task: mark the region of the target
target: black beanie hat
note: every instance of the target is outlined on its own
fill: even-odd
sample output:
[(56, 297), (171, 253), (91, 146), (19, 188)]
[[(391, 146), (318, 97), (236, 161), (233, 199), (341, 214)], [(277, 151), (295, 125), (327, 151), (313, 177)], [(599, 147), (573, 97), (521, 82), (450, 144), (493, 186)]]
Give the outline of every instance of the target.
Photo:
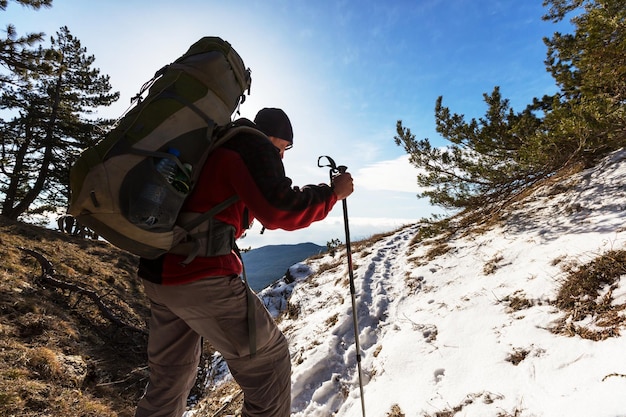
[(254, 120), (254, 122), (260, 130), (268, 136), (276, 137), (284, 140), (293, 143), (293, 133), (292, 126), (288, 117), (282, 109), (274, 108), (262, 108), (257, 114)]

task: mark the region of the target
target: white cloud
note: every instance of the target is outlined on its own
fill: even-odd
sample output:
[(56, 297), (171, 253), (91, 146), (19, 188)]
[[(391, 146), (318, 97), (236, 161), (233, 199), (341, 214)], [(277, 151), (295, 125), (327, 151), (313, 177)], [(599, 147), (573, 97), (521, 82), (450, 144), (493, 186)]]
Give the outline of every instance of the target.
[(378, 162), (367, 166), (358, 170), (354, 177), (359, 186), (371, 190), (379, 190), (405, 192), (416, 194), (421, 191), (417, 183), (416, 177), (419, 172), (417, 168), (410, 164), (408, 155), (404, 155), (393, 160), (387, 160)]

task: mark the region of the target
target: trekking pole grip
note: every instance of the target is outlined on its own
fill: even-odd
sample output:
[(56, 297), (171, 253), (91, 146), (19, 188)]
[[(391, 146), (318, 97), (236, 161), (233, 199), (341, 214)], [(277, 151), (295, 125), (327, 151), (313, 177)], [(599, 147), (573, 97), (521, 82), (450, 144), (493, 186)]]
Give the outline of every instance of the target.
[[(318, 159), (318, 167), (330, 167), (330, 177), (331, 183), (335, 176), (345, 173), (347, 170), (347, 166), (341, 165), (337, 166), (335, 162), (331, 157), (327, 156), (320, 156)], [(321, 162), (323, 158), (326, 158), (329, 163), (325, 165)]]

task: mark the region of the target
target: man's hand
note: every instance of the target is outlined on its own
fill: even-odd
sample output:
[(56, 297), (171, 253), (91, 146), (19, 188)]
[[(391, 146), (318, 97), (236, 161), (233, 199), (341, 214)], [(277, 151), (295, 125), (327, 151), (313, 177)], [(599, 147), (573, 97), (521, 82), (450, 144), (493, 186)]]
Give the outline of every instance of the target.
[(332, 182), (332, 186), (338, 200), (342, 200), (348, 197), (354, 190), (353, 180), (350, 173), (346, 172), (333, 177)]

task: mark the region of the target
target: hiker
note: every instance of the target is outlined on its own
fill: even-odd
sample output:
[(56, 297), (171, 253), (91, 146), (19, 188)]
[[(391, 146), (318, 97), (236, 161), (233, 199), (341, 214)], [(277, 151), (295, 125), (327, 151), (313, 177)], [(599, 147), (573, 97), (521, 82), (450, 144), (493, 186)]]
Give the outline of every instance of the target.
[[(242, 264), (233, 247), (235, 239), (240, 237), (254, 217), (267, 229), (297, 230), (326, 217), (337, 201), (348, 197), (353, 191), (353, 182), (350, 173), (343, 173), (334, 178), (331, 185), (324, 184), (295, 187), (285, 173), (281, 158), (293, 144), (293, 133), (290, 120), (282, 109), (264, 108), (258, 112), (253, 122), (242, 118), (237, 122), (261, 130), (269, 139), (246, 132), (239, 133), (211, 154), (203, 168), (195, 188), (186, 201), (183, 211), (201, 213), (236, 194), (240, 199), (216, 215), (210, 226), (209, 242), (215, 250), (213, 255), (197, 257), (184, 266), (187, 255), (168, 253), (155, 260), (141, 259), (138, 272), (151, 303), (150, 334), (148, 344), (148, 354), (150, 378), (144, 395), (137, 406), (136, 417), (180, 417), (185, 412), (187, 396), (195, 381), (201, 350), (201, 338), (210, 343), (225, 359), (233, 376), (244, 392), (243, 417), (285, 417), (290, 415), (291, 401), (291, 364), (287, 341), (262, 303), (247, 287), (241, 278)], [(249, 310), (247, 302), (252, 302), (253, 308)]]

